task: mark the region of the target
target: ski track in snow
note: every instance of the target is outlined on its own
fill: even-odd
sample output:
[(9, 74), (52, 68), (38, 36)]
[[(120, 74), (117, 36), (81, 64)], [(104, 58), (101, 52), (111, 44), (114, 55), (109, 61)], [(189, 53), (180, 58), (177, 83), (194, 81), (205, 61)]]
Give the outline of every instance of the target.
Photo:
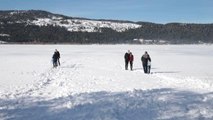
[(128, 120), (132, 119), (137, 120), (141, 120), (141, 118), (148, 120), (157, 119), (161, 120), (170, 119), (181, 120), (185, 119), (190, 120), (213, 120), (213, 85), (211, 81), (205, 80), (191, 76), (183, 75), (177, 71), (158, 72), (154, 67), (151, 75), (143, 74), (143, 70), (138, 66), (135, 65), (134, 71), (127, 71), (123, 70), (123, 64), (110, 59), (103, 62), (96, 62), (105, 59), (101, 57), (96, 58), (86, 56), (76, 60), (65, 59), (58, 68), (50, 68), (40, 74), (34, 74), (38, 79), (33, 84), (15, 88), (9, 91), (0, 92), (0, 118), (4, 120), (11, 119), (21, 120), (25, 119), (38, 120), (38, 119), (42, 120), (46, 119), (55, 120), (61, 119), (66, 120), (82, 120), (86, 119), (97, 120)]
[[(70, 80), (72, 80), (74, 74), (76, 74), (77, 70), (80, 65), (76, 64), (71, 65), (65, 66), (64, 66), (56, 68), (52, 68), (44, 73), (43, 73), (38, 77), (39, 79), (36, 84), (28, 85), (22, 88), (17, 88), (19, 89), (6, 94), (5, 97), (9, 98), (13, 98), (21, 96), (43, 96), (54, 94), (55, 98), (58, 94), (62, 96), (63, 96), (67, 94), (70, 95), (65, 91), (70, 89), (68, 88), (67, 88), (70, 84)], [(69, 70), (64, 70), (64, 69), (68, 69)], [(49, 91), (47, 90), (50, 89)], [(59, 93), (57, 92), (61, 92)], [(59, 97), (61, 96), (57, 96)]]

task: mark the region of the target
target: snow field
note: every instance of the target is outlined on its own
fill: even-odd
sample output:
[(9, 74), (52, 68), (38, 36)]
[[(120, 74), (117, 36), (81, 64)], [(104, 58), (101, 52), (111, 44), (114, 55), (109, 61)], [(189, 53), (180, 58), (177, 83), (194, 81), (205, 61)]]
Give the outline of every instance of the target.
[[(144, 119), (148, 120), (153, 119), (175, 119), (180, 120), (184, 119), (191, 120), (198, 119), (211, 120), (213, 117), (213, 78), (213, 74), (211, 70), (213, 67), (212, 61), (213, 59), (212, 46), (204, 45), (185, 45), (181, 46), (169, 45), (148, 45), (146, 46), (140, 45), (51, 45), (2, 45), (0, 48), (1, 52), (0, 67), (0, 119), (15, 119), (19, 120), (26, 119), (36, 120), (39, 119), (56, 120), (60, 119), (69, 120), (80, 120), (84, 119), (101, 120), (109, 119), (112, 120), (127, 120), (131, 119), (138, 120)], [(141, 65), (140, 57), (146, 49), (152, 58), (152, 74), (144, 74)], [(135, 57), (133, 71), (128, 70), (124, 70), (124, 54), (129, 48)], [(61, 52), (61, 66), (57, 68), (52, 68), (51, 57), (56, 48)]]

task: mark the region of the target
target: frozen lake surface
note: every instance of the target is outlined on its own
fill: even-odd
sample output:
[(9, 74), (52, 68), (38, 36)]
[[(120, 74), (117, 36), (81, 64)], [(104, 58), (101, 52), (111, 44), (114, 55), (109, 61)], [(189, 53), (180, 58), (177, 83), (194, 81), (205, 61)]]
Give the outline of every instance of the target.
[[(34, 120), (43, 119), (47, 120), (58, 119), (71, 120), (69, 119), (78, 120), (88, 119), (97, 120), (127, 120), (156, 119), (163, 120), (167, 119), (184, 120), (182, 119), (192, 120), (196, 119), (209, 120), (213, 119), (213, 74), (212, 70), (213, 66), (213, 45), (0, 45), (0, 114), (0, 119), (15, 119), (19, 120), (28, 119)], [(140, 59), (144, 51), (148, 51), (152, 60), (152, 65), (151, 74), (143, 74), (142, 65)], [(124, 54), (129, 50), (133, 53), (134, 57), (133, 71), (124, 69)], [(59, 50), (61, 54), (61, 66), (57, 68), (52, 68), (51, 58), (55, 49)]]

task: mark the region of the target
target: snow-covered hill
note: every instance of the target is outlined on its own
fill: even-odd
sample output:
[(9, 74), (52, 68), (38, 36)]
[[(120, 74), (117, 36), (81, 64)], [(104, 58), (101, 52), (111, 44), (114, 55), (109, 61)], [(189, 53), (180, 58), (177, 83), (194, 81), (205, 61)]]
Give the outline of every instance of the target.
[[(193, 44), (208, 43), (212, 43), (213, 33), (211, 32), (213, 29), (213, 24), (186, 24), (180, 23), (158, 24), (146, 22), (138, 22), (119, 20), (105, 20), (73, 17), (57, 14), (51, 13), (46, 11), (36, 10), (21, 10), (19, 11), (15, 10), (10, 11), (0, 11), (0, 41), (4, 41), (10, 43), (54, 43), (89, 44), (93, 43), (98, 44), (104, 44), (127, 43), (142, 44), (146, 43), (151, 44)], [(141, 42), (141, 40), (151, 40), (151, 42)], [(6, 35), (8, 36), (1, 36)]]
[(51, 25), (65, 27), (68, 31), (72, 31), (79, 32), (77, 31), (88, 32), (101, 32), (100, 29), (101, 28), (110, 28), (118, 32), (123, 32), (130, 29), (133, 29), (141, 27), (142, 26), (137, 24), (131, 23), (122, 23), (109, 21), (105, 21), (89, 20), (71, 19), (65, 19), (65, 20), (61, 18), (53, 17), (52, 19), (48, 18), (35, 18), (38, 20), (34, 20), (27, 23), (30, 24), (41, 26), (44, 26)]
[(24, 16), (29, 18), (25, 19), (20, 18), (19, 20), (11, 22), (11, 24), (14, 23), (25, 23), (29, 25), (33, 25), (44, 26), (50, 25), (63, 27), (67, 29), (69, 31), (80, 32), (78, 31), (85, 32), (101, 32), (100, 28), (110, 28), (118, 32), (123, 32), (130, 29), (135, 29), (141, 27), (141, 25), (131, 22), (118, 21), (102, 20), (96, 20), (81, 18), (76, 18), (59, 15), (50, 13), (43, 11), (11, 11), (10, 13), (9, 11), (5, 17), (11, 18), (19, 16), (21, 17)]
[[(211, 64), (213, 60), (213, 47), (206, 45), (183, 45), (179, 46), (161, 45), (146, 46), (140, 45), (85, 45), (81, 46), (77, 45), (0, 45), (0, 56), (5, 56), (0, 59), (0, 120), (9, 120), (13, 119), (18, 120), (84, 120), (153, 120), (213, 120), (213, 74), (212, 72), (213, 64)], [(147, 49), (152, 59), (152, 74), (144, 74), (141, 65), (140, 57)], [(124, 70), (124, 54), (129, 48), (135, 57), (133, 71), (128, 70)], [(61, 66), (56, 69), (52, 69), (51, 58), (53, 53), (56, 48), (61, 52)]]

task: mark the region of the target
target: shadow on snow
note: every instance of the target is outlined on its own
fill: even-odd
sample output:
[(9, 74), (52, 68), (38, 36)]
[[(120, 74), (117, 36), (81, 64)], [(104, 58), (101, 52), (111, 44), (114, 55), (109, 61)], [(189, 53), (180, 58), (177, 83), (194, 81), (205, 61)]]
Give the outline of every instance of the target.
[[(152, 71), (154, 69), (158, 69), (156, 68), (152, 68), (151, 71), (151, 74), (162, 73), (180, 73), (180, 71)], [(133, 71), (138, 71), (138, 70), (142, 72), (143, 72), (143, 68), (134, 68)]]
[(172, 119), (179, 120), (193, 120), (197, 119), (202, 120), (208, 120), (213, 119), (213, 93), (200, 94), (188, 91), (181, 91), (173, 89), (166, 89), (159, 89), (143, 91), (144, 90), (135, 90), (131, 92), (118, 92), (114, 93), (110, 92), (104, 92), (84, 93), (76, 95), (60, 98), (50, 100), (46, 100), (43, 98), (38, 98), (30, 97), (15, 99), (0, 99), (0, 119), (21, 120), (85, 120), (138, 120), (154, 120), (159, 119), (168, 120)]
[(155, 72), (150, 72), (154, 74), (157, 73), (180, 73), (180, 71), (157, 71)]

